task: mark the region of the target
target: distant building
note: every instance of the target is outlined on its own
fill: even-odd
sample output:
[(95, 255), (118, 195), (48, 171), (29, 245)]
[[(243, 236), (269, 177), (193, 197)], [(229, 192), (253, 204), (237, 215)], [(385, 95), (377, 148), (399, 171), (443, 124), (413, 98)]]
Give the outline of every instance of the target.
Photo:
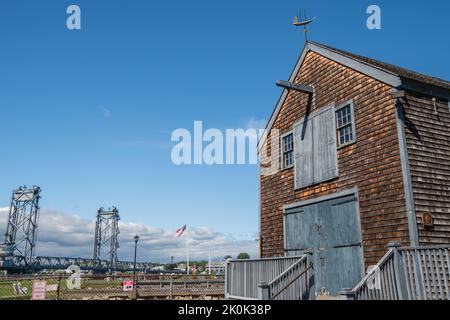
[(165, 270), (165, 266), (163, 265), (159, 265), (158, 266), (154, 266), (153, 265), (152, 270), (158, 271), (162, 271)]
[(209, 273), (209, 272), (217, 274), (224, 274), (225, 270), (225, 267), (226, 263), (224, 262), (215, 262), (217, 263), (212, 263), (207, 265), (206, 268), (206, 272)]
[(177, 263), (175, 270), (184, 271), (186, 271), (186, 264), (184, 263), (179, 263), (178, 265)]

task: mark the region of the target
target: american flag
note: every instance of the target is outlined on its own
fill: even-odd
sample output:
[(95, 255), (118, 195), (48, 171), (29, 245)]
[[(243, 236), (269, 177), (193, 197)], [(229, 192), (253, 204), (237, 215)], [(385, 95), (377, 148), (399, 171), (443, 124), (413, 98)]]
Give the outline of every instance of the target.
[(184, 226), (176, 231), (175, 236), (177, 237), (181, 237), (184, 233), (186, 231), (187, 225), (184, 225)]

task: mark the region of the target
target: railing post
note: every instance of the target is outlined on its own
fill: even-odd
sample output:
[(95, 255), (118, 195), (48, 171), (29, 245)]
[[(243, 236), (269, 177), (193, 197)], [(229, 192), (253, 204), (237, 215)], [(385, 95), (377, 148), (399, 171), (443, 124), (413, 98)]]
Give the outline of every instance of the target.
[(406, 280), (405, 270), (401, 254), (398, 249), (401, 247), (401, 243), (393, 241), (388, 244), (388, 248), (393, 251), (393, 256), (394, 268), (395, 278), (398, 296), (399, 300), (409, 300)]
[(268, 282), (262, 282), (258, 284), (258, 300), (262, 300), (265, 301), (269, 300), (269, 287), (267, 283)]
[[(426, 300), (426, 293), (423, 287), (423, 270), (421, 267), (422, 264), (419, 262), (418, 251), (419, 250), (414, 249), (410, 249), (413, 254), (413, 259), (414, 263), (413, 264), (416, 292), (417, 295), (420, 300)], [(439, 273), (439, 270), (436, 271)]]
[(228, 299), (229, 295), (231, 294), (233, 281), (235, 276), (234, 274), (232, 277), (232, 268), (231, 263), (229, 259), (227, 259), (225, 263), (224, 282), (224, 286), (225, 296), (224, 294), (225, 299)]
[(59, 275), (58, 277), (57, 290), (57, 298), (55, 299), (60, 300), (60, 293), (61, 281), (61, 277), (63, 276)]
[(170, 290), (169, 288), (170, 292), (170, 300), (174, 299), (173, 298), (173, 276), (174, 275), (170, 274)]
[(355, 292), (352, 291), (352, 289), (347, 289), (347, 288), (340, 291), (339, 294), (341, 300), (355, 300)]
[(306, 264), (306, 268), (307, 268), (311, 265), (312, 265), (312, 269), (308, 270), (306, 276), (306, 282), (307, 290), (306, 294), (307, 294), (309, 300), (313, 300), (314, 298), (315, 285), (314, 284), (315, 282), (313, 278), (312, 285), (311, 284), (310, 279), (311, 281), (311, 276), (314, 277), (314, 262), (313, 251), (311, 250), (307, 250), (303, 253), (307, 255)]

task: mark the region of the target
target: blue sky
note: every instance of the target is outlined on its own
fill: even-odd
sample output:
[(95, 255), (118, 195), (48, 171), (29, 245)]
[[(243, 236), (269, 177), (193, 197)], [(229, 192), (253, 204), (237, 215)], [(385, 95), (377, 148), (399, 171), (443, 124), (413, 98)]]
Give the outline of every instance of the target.
[[(205, 226), (240, 239), (252, 239), (258, 231), (258, 179), (256, 166), (173, 166), (170, 157), (171, 146), (170, 133), (177, 128), (192, 128), (194, 120), (202, 120), (207, 128), (239, 128), (268, 119), (281, 92), (274, 84), (276, 80), (287, 79), (303, 45), (303, 36), (291, 23), (298, 9), (306, 9), (309, 16), (317, 17), (309, 37), (313, 40), (450, 80), (448, 60), (450, 50), (448, 17), (450, 3), (446, 1), (319, 1), (236, 1), (199, 0), (195, 1), (109, 1), (97, 0), (47, 1), (2, 0), (0, 7), (0, 148), (1, 152), (0, 181), (0, 208), (8, 205), (11, 189), (23, 184), (40, 186), (43, 190), (42, 206), (91, 220), (100, 206), (117, 205), (124, 221), (170, 229), (174, 229), (186, 223), (191, 226)], [(382, 10), (382, 30), (372, 32), (366, 28), (366, 8), (371, 4), (379, 4)], [(82, 31), (66, 30), (66, 8), (71, 4), (80, 5), (82, 12)]]

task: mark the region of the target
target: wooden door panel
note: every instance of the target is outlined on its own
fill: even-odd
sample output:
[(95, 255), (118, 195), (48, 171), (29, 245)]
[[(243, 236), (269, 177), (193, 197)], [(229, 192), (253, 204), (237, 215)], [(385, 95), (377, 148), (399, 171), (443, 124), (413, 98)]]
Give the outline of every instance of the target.
[(312, 250), (313, 258), (316, 290), (327, 292), (332, 295), (337, 295), (341, 289), (353, 287), (360, 281), (363, 275), (361, 236), (356, 196), (353, 195), (296, 208), (286, 212), (285, 220), (286, 254), (291, 256), (303, 254), (305, 250)]

